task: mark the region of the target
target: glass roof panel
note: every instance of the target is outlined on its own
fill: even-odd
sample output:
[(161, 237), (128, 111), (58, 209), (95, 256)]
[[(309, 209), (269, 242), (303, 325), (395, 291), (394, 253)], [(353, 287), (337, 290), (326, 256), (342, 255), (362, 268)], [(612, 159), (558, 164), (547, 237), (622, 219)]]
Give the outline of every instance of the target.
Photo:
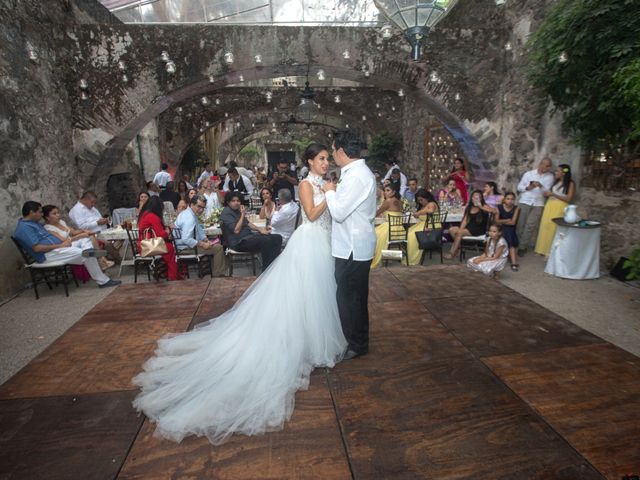
[(371, 0), (100, 0), (101, 3), (125, 23), (212, 23), (235, 24), (322, 25), (345, 26), (377, 26), (383, 24), (383, 19)]

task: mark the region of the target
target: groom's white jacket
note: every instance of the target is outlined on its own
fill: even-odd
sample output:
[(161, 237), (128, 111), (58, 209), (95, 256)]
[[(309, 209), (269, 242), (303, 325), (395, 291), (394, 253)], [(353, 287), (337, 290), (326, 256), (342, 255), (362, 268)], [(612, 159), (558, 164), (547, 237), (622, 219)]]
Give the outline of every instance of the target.
[(332, 217), (332, 253), (335, 258), (348, 259), (352, 253), (354, 261), (365, 261), (373, 259), (376, 243), (374, 221), (376, 213), (376, 184), (375, 177), (362, 158), (352, 162), (341, 169), (341, 176), (336, 191), (326, 191), (326, 201)]

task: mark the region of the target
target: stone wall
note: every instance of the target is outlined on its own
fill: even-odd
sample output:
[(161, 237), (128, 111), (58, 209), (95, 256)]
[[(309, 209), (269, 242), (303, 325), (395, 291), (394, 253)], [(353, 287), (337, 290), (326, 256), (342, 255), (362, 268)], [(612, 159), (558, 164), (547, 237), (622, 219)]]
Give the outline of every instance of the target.
[[(28, 276), (21, 268), (21, 260), (10, 238), (19, 217), (22, 204), (27, 200), (35, 200), (43, 203), (54, 203), (66, 210), (73, 205), (81, 188), (81, 169), (73, 150), (72, 132), (73, 128), (71, 107), (66, 80), (69, 50), (65, 26), (80, 22), (91, 23), (96, 17), (112, 17), (104, 8), (94, 2), (78, 2), (76, 6), (62, 0), (41, 1), (37, 0), (7, 0), (0, 3), (0, 43), (2, 50), (0, 61), (0, 167), (0, 259), (0, 299), (28, 281)], [(27, 57), (29, 49), (38, 57), (32, 60)]]
[(634, 248), (640, 247), (640, 224), (638, 220), (640, 216), (640, 192), (635, 191), (613, 192), (607, 192), (599, 191), (593, 188), (578, 188), (578, 195), (577, 199), (578, 213), (582, 218), (594, 219), (602, 222), (601, 241), (601, 268), (611, 269), (620, 256), (629, 256)]

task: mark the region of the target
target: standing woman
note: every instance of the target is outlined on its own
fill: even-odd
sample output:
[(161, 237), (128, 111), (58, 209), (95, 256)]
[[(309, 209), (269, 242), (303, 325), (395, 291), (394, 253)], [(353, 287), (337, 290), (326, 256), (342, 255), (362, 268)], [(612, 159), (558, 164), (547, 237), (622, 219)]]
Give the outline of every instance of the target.
[(467, 204), (469, 198), (468, 187), (470, 181), (470, 177), (469, 172), (466, 165), (466, 161), (460, 158), (456, 158), (454, 161), (454, 165), (452, 170), (446, 179), (452, 179), (455, 181), (457, 190), (459, 191), (463, 202), (463, 204)]
[(169, 241), (170, 235), (169, 228), (164, 226), (162, 219), (164, 206), (160, 198), (156, 196), (153, 196), (142, 206), (138, 221), (139, 234), (138, 247), (139, 248), (141, 239), (147, 238), (146, 230), (151, 229), (157, 237), (164, 239), (167, 249), (167, 253), (162, 256), (168, 268), (168, 280), (178, 280), (178, 272), (175, 252), (172, 242)]
[(187, 184), (184, 180), (180, 180), (178, 184), (178, 188), (177, 192), (180, 196), (180, 199), (183, 200), (188, 203), (188, 194), (189, 190)]
[[(419, 210), (413, 215), (420, 221), (408, 229), (407, 238), (407, 255), (409, 265), (419, 265), (421, 258), (421, 251), (419, 247), (415, 233), (424, 230), (426, 221), (429, 215), (439, 211), (439, 205), (432, 193), (424, 189), (421, 189), (416, 192), (415, 197)], [(435, 228), (441, 228), (441, 224), (435, 224)]]
[[(385, 222), (375, 227), (376, 239), (376, 247), (371, 265), (371, 269), (380, 266), (382, 255), (382, 250), (387, 247), (389, 239), (389, 217), (394, 216), (399, 216), (403, 214), (403, 210), (399, 192), (390, 185), (386, 185), (383, 190), (384, 200), (377, 210), (376, 215), (378, 217), (385, 214)], [(398, 228), (404, 230), (404, 227), (402, 225), (393, 228)]]
[(576, 188), (575, 183), (571, 178), (571, 170), (569, 165), (565, 164), (560, 164), (555, 171), (555, 182), (550, 191), (545, 191), (543, 194), (547, 199), (543, 212), (540, 224), (537, 240), (534, 251), (539, 254), (548, 256), (556, 230), (556, 225), (551, 219), (563, 216), (565, 207), (570, 203), (574, 196)]

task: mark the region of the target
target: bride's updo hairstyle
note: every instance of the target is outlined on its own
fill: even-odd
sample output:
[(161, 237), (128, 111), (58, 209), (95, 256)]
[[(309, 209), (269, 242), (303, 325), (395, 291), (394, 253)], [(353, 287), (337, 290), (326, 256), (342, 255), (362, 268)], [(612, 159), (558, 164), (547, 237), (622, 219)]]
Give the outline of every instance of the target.
[(306, 166), (310, 169), (309, 161), (314, 159), (320, 152), (324, 151), (328, 151), (327, 147), (321, 144), (317, 143), (313, 143), (308, 146), (303, 154), (302, 158)]

